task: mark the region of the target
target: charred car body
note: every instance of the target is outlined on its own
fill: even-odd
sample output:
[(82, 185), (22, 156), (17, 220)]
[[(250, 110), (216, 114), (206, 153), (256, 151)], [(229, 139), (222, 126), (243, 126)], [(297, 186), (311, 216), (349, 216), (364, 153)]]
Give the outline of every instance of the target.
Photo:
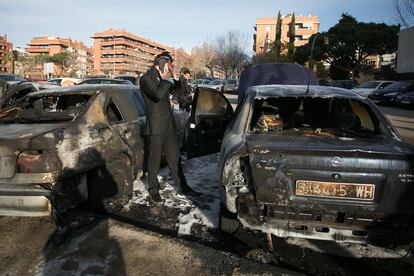
[(0, 88), (0, 110), (10, 105), (21, 98), (32, 92), (39, 91), (51, 88), (56, 88), (57, 85), (49, 83), (42, 83), (26, 81), (21, 81), (10, 84), (10, 83), (3, 89), (3, 93)]
[[(412, 199), (414, 195), (414, 147), (403, 142), (389, 122), (371, 102), (345, 89), (317, 86), (264, 85), (249, 87), (232, 120), (230, 104), (223, 95), (211, 90), (199, 89), (195, 95), (195, 106), (191, 116), (192, 128), (189, 137), (193, 137), (193, 156), (212, 152), (218, 149), (201, 144), (204, 136), (215, 137), (218, 144), (222, 138), (219, 168), (222, 198), (221, 229), (232, 233), (241, 225), (250, 229), (272, 234), (279, 237), (294, 237), (342, 242), (376, 244), (387, 241), (405, 243), (412, 240), (414, 206)], [(227, 123), (227, 129), (224, 134), (223, 128)]]
[[(44, 91), (32, 93), (0, 112), (0, 215), (37, 216), (60, 214), (84, 201), (95, 210), (104, 211), (117, 203), (124, 203), (131, 197), (134, 177), (142, 170), (144, 155), (142, 133), (145, 126), (145, 107), (139, 91), (136, 86), (114, 85), (86, 85)], [(177, 121), (183, 131), (186, 117), (179, 115)]]

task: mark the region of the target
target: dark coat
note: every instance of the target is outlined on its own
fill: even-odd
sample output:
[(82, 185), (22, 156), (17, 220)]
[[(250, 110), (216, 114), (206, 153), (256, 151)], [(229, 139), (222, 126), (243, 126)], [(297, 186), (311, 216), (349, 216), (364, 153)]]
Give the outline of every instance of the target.
[(179, 103), (179, 107), (188, 111), (192, 103), (192, 97), (191, 93), (192, 89), (189, 85), (187, 81), (184, 77), (185, 76), (181, 76), (178, 83), (176, 83), (174, 91), (174, 98), (173, 100), (177, 101)]
[(145, 135), (151, 135), (164, 134), (168, 131), (171, 123), (175, 128), (175, 122), (169, 96), (170, 90), (174, 86), (170, 81), (162, 80), (158, 72), (153, 65), (140, 79), (140, 86), (147, 110), (146, 119), (146, 124)]

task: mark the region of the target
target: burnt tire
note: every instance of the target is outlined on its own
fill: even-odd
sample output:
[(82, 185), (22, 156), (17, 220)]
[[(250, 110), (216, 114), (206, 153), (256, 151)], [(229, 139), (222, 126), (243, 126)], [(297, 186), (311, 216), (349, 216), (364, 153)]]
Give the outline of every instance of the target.
[(241, 225), (239, 221), (237, 219), (237, 214), (232, 213), (229, 211), (227, 209), (221, 202), (220, 204), (220, 219), (219, 226), (221, 231), (224, 232), (228, 233), (233, 234), (239, 229)]
[(111, 211), (127, 203), (132, 196), (133, 186), (133, 172), (129, 160), (128, 162), (122, 159), (117, 159), (99, 168), (92, 171), (88, 174), (88, 197), (87, 204), (88, 208), (94, 211), (106, 213)]

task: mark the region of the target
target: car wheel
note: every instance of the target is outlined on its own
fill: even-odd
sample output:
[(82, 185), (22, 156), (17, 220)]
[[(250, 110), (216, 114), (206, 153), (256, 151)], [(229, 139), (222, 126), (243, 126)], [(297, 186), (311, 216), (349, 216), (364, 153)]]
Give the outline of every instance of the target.
[(226, 207), (221, 203), (220, 206), (220, 223), (219, 221), (220, 229), (221, 231), (226, 232), (232, 234), (236, 232), (240, 227), (240, 223), (237, 219), (237, 215), (228, 211)]
[(117, 159), (100, 168), (94, 170), (88, 174), (88, 197), (87, 204), (90, 209), (100, 212), (108, 212), (127, 203), (132, 196), (133, 186), (133, 174), (130, 161), (125, 158)]

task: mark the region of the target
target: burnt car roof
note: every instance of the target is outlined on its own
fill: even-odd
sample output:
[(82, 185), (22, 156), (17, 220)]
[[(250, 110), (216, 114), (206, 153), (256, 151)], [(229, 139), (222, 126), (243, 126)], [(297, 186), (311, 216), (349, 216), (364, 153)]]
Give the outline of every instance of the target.
[(260, 64), (249, 67), (242, 71), (240, 78), (238, 92), (238, 103), (240, 103), (246, 93), (249, 89), (249, 87), (261, 85), (271, 85), (275, 84), (284, 85), (305, 85), (309, 83), (311, 85), (317, 85), (318, 81), (316, 73), (301, 65), (289, 63), (269, 63), (267, 64)]
[(261, 85), (259, 86), (252, 86), (249, 90), (251, 91), (248, 93), (255, 97), (270, 97), (274, 96), (279, 97), (297, 97), (301, 96), (314, 97), (338, 97), (353, 98), (364, 99), (364, 98), (353, 92), (349, 90), (335, 87), (321, 86), (309, 86), (309, 91), (307, 92), (307, 85)]
[(54, 95), (58, 95), (65, 94), (65, 95), (72, 94), (93, 94), (101, 92), (112, 92), (122, 90), (133, 90), (138, 89), (132, 85), (110, 84), (95, 84), (93, 85), (71, 86), (54, 88), (36, 92), (30, 93), (28, 96)]

